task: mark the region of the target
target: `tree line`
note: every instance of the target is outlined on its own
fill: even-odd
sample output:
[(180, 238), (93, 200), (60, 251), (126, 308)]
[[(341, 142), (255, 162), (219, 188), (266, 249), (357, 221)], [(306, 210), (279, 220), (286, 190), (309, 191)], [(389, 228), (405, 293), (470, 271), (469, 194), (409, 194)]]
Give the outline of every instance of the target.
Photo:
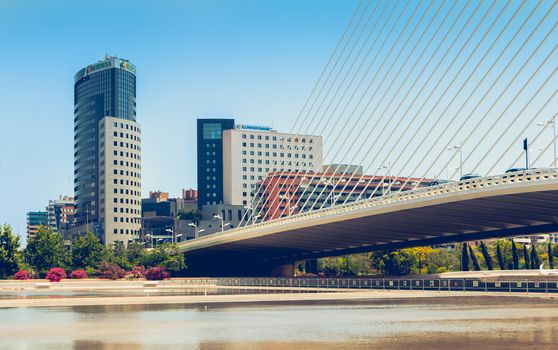
[(126, 248), (122, 242), (117, 242), (111, 247), (106, 247), (91, 231), (77, 238), (68, 250), (64, 245), (62, 235), (49, 228), (40, 227), (37, 233), (28, 239), (27, 246), (21, 250), (20, 237), (14, 234), (9, 225), (0, 226), (0, 279), (9, 278), (21, 270), (29, 271), (34, 277), (43, 278), (51, 268), (60, 268), (66, 271), (76, 270), (85, 271), (88, 276), (114, 276), (119, 277), (125, 272), (140, 271), (147, 268), (161, 268), (172, 273), (179, 273), (186, 268), (183, 254), (179, 252), (177, 244), (163, 244), (152, 250), (146, 250), (143, 244), (132, 243)]
[[(537, 243), (530, 246), (526, 244), (519, 244), (511, 240), (503, 239), (489, 242), (481, 242), (477, 244), (459, 243), (454, 248), (440, 247), (421, 247), (387, 250), (329, 258), (318, 259), (316, 268), (319, 275), (334, 276), (387, 275), (433, 274), (456, 271), (537, 269), (543, 262), (548, 268), (555, 269), (555, 260), (558, 255), (556, 243)], [(307, 264), (299, 264), (298, 269), (300, 274), (304, 274), (308, 271)]]

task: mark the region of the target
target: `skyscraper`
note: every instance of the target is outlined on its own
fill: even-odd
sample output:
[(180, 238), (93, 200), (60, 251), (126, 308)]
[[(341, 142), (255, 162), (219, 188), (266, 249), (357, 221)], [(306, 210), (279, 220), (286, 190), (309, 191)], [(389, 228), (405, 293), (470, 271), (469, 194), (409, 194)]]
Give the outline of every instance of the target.
[(198, 192), (198, 206), (200, 209), (202, 205), (223, 204), (223, 131), (234, 128), (234, 119), (197, 119), (197, 170)]
[(136, 67), (128, 61), (115, 57), (106, 57), (102, 60), (82, 69), (75, 74), (74, 81), (74, 188), (76, 234), (82, 234), (87, 231), (92, 231), (107, 245), (117, 241), (127, 242), (139, 237), (141, 210), (141, 127), (136, 121)]

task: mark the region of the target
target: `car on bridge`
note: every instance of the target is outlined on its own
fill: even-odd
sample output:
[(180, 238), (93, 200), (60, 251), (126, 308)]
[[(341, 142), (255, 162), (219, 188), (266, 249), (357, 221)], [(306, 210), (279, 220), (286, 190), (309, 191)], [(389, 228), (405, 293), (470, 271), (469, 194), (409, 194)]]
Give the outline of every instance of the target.
[(479, 174), (475, 173), (469, 173), (467, 174), (463, 174), (465, 175), (461, 176), (460, 181), (467, 180), (477, 178), (483, 177)]
[(528, 170), (525, 168), (519, 167), (517, 168), (511, 168), (505, 171), (506, 174), (510, 173), (521, 172)]

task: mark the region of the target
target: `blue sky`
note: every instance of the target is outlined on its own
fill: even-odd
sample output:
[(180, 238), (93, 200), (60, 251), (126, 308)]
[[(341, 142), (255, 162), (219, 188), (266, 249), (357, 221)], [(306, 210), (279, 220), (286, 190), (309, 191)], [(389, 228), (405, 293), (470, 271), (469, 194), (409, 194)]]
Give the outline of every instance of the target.
[(356, 0), (254, 1), (56, 1), (1, 0), (0, 5), (0, 185), (0, 223), (8, 222), (20, 233), (25, 232), (25, 212), (43, 209), (47, 202), (61, 194), (72, 194), (73, 164), (73, 75), (81, 68), (100, 59), (107, 53), (131, 60), (138, 68), (137, 92), (138, 119), (143, 131), (143, 193), (159, 189), (178, 196), (181, 188), (196, 187), (195, 124), (196, 117), (234, 117), (240, 122), (272, 125), (281, 131), (289, 129), (358, 4)]
[[(303, 106), (357, 6), (358, 0), (238, 1), (50, 1), (0, 0), (0, 196), (0, 222), (10, 222), (20, 234), (25, 231), (25, 212), (40, 209), (60, 194), (72, 194), (73, 168), (73, 73), (109, 53), (131, 60), (138, 68), (137, 90), (138, 122), (142, 124), (143, 194), (155, 190), (169, 191), (175, 197), (182, 188), (196, 187), (195, 120), (199, 117), (234, 117), (238, 122), (269, 125), (279, 130), (323, 135), (325, 162), (361, 164), (372, 175), (389, 163), (391, 175), (457, 178), (458, 156), (446, 149), (463, 141), (464, 173), (499, 174), (511, 166), (523, 165), (522, 138), (530, 138), (533, 166), (542, 167), (552, 164), (551, 130), (536, 125), (553, 117), (558, 109), (558, 56), (557, 3), (552, 0), (522, 1), (437, 0), (365, 1), (357, 17), (361, 19), (336, 67), (321, 94), (303, 110)], [(302, 109), (303, 119), (294, 123)]]

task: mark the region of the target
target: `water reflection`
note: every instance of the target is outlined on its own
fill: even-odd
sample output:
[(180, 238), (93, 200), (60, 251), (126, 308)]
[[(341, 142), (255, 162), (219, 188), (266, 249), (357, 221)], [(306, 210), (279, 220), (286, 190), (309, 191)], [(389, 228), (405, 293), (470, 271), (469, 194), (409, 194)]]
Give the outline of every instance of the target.
[(359, 302), (359, 303), (268, 304), (181, 305), (147, 305), (1, 309), (0, 314), (0, 349), (120, 349), (228, 349), (370, 349), (448, 349), (457, 350), (474, 348), (485, 349), (554, 349), (558, 341), (558, 302), (551, 300), (512, 298), (486, 298), (463, 297), (459, 298)]

